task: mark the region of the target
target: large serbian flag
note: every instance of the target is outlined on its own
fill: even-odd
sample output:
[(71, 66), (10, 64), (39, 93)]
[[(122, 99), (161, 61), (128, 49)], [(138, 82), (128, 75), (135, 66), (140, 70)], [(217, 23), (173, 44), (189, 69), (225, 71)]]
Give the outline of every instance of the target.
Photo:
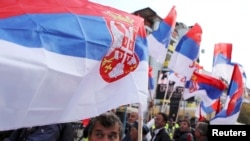
[(74, 0), (57, 0), (35, 1), (26, 0), (18, 1), (1, 0), (0, 5), (0, 93), (0, 130), (6, 130), (54, 123), (75, 121), (84, 119), (95, 116), (101, 113), (119, 106), (131, 103), (139, 103), (147, 99), (148, 87), (148, 53), (143, 19), (115, 9), (86, 1)]

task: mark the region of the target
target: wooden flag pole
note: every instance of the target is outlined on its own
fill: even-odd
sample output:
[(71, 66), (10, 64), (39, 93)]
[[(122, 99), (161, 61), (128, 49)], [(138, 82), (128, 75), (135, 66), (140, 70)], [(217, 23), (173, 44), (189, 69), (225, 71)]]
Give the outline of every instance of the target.
[(169, 82), (167, 77), (167, 83), (166, 86), (167, 84), (165, 91), (162, 105), (161, 110), (161, 112), (164, 112), (165, 109), (163, 108), (167, 105), (165, 103), (169, 102), (166, 100), (165, 100), (168, 92)]
[(139, 103), (138, 112), (138, 141), (142, 141), (142, 132), (143, 118), (143, 112), (141, 103)]
[(152, 92), (149, 90), (150, 100), (148, 104), (150, 104), (148, 106), (148, 110), (147, 121), (150, 121), (152, 117), (154, 109), (154, 96), (152, 96)]
[[(174, 91), (174, 88), (171, 92), (169, 97), (167, 101), (168, 102), (170, 103), (170, 101)], [(164, 110), (166, 113), (168, 110), (168, 108), (166, 106)]]

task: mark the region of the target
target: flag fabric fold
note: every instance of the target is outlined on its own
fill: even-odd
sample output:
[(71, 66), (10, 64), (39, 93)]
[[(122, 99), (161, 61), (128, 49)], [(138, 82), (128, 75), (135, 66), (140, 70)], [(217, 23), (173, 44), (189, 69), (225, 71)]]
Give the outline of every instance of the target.
[(186, 82), (186, 77), (183, 76), (177, 73), (174, 73), (174, 72), (170, 70), (168, 73), (168, 81), (172, 81), (175, 82), (174, 85), (174, 91), (176, 87), (184, 87), (184, 86)]
[(149, 84), (148, 87), (149, 85), (149, 90), (154, 90), (155, 87), (153, 75), (153, 67), (151, 66), (149, 66), (149, 70), (148, 74), (149, 82), (148, 80)]
[[(214, 102), (218, 100), (227, 86), (225, 85), (223, 81), (215, 77), (208, 75), (200, 73), (199, 73), (195, 71), (193, 74), (192, 78), (188, 81), (186, 83), (184, 91), (183, 98), (185, 100), (191, 97), (196, 96), (200, 97), (202, 103), (205, 107), (212, 106), (212, 107), (216, 108), (217, 107), (213, 106), (212, 105), (216, 104)], [(213, 109), (215, 110), (217, 109)]]
[(148, 86), (148, 51), (143, 19), (137, 16), (109, 7), (86, 1), (71, 0), (71, 1), (64, 0), (56, 1), (52, 0), (40, 1), (35, 1), (25, 0), (12, 2), (4, 0), (0, 4), (0, 79), (0, 131), (47, 124), (76, 121), (92, 117), (104, 112), (122, 105), (133, 103), (142, 103), (147, 100)]
[(225, 102), (222, 110), (211, 119), (210, 124), (235, 124), (237, 121), (242, 103), (243, 99), (244, 88), (243, 86), (242, 75), (240, 71), (239, 66), (236, 64), (234, 67), (232, 78), (228, 89), (227, 98), (226, 102)]
[(187, 77), (186, 80), (189, 80), (191, 77), (193, 73), (196, 68), (195, 62), (198, 57), (199, 53), (200, 41), (201, 43), (202, 30), (199, 24), (196, 23), (180, 40), (177, 45), (175, 50), (172, 55), (169, 62), (168, 68), (171, 70), (172, 70), (177, 73)]
[(195, 113), (195, 117), (199, 120), (197, 121), (202, 121), (206, 119), (207, 119), (207, 114), (203, 109), (201, 105), (201, 103), (199, 103), (197, 107)]
[(233, 72), (234, 66), (236, 64), (238, 64), (241, 72), (242, 74), (244, 86), (246, 84), (247, 78), (246, 74), (242, 65), (238, 63), (232, 62), (231, 62), (233, 46), (231, 43), (217, 43), (219, 44), (215, 44), (214, 51), (212, 74), (223, 79), (228, 83), (231, 81), (231, 77)]
[(158, 29), (157, 29), (147, 36), (149, 51), (149, 55), (155, 59), (158, 62), (162, 64), (165, 60), (169, 43), (172, 35), (173, 30), (175, 26), (176, 21), (176, 17), (177, 13), (175, 9), (175, 7), (174, 5), (168, 14), (160, 23)]
[(231, 62), (232, 50), (232, 44), (230, 43), (217, 43), (216, 45), (215, 43), (214, 51), (213, 62), (213, 66), (217, 65), (215, 64), (226, 63)]
[(216, 76), (220, 77), (227, 81), (227, 83), (229, 83), (232, 75), (233, 68), (233, 64), (231, 62), (232, 48), (232, 44), (230, 43), (217, 43), (219, 44), (215, 44), (214, 50), (213, 63), (212, 74)]

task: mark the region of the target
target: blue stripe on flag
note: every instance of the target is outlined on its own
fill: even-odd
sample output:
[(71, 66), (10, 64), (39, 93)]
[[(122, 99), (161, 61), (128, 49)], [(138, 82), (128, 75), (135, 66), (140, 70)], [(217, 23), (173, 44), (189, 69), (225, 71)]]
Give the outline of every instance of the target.
[(185, 35), (185, 36), (182, 37), (177, 46), (175, 50), (180, 53), (192, 60), (196, 59), (197, 57), (197, 55), (199, 51), (199, 45), (197, 45), (197, 44), (194, 40), (190, 38)]
[[(171, 30), (171, 26), (166, 23), (162, 21), (161, 20), (159, 27), (156, 31), (152, 32), (152, 34), (158, 42), (163, 43), (161, 44), (165, 45), (165, 48), (167, 48), (170, 41)], [(166, 34), (167, 32), (168, 34), (168, 35)]]
[[(87, 58), (97, 60), (101, 60), (102, 58), (107, 52), (112, 42), (112, 39), (109, 31), (106, 25), (105, 21), (102, 17), (81, 15), (63, 14), (31, 14), (25, 15), (17, 16), (0, 20), (0, 39), (6, 40), (26, 47), (37, 48), (43, 48), (47, 50), (52, 52), (70, 56)], [(147, 56), (145, 56), (145, 49), (140, 47), (146, 47), (146, 39), (137, 35), (135, 51), (140, 59), (141, 60), (147, 60)]]

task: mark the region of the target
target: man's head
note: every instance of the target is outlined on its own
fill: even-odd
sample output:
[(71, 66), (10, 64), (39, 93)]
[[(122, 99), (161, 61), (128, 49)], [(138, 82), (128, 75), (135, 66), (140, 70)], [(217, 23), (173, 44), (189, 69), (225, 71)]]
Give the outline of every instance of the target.
[(91, 122), (90, 129), (89, 127), (88, 140), (91, 141), (106, 141), (104, 140), (111, 141), (121, 141), (123, 131), (122, 126), (123, 126), (118, 116), (111, 112), (106, 112), (94, 118)]
[(208, 123), (206, 122), (197, 122), (195, 129), (195, 138), (197, 138), (197, 140), (201, 139), (205, 137), (207, 137), (208, 127)]
[[(131, 127), (130, 136), (132, 140), (137, 140), (138, 138), (138, 130), (139, 124), (136, 120), (133, 125)], [(143, 137), (147, 135), (149, 132), (150, 131), (146, 124), (142, 123), (141, 130), (142, 128), (142, 133)]]
[(174, 125), (174, 121), (173, 118), (169, 118), (168, 123), (170, 125)]
[(129, 115), (128, 119), (128, 123), (132, 125), (134, 122), (138, 120), (138, 113), (136, 112), (131, 112)]
[(166, 123), (167, 123), (168, 119), (167, 115), (165, 113), (161, 113), (161, 112), (157, 114), (155, 118), (155, 128), (158, 129), (164, 127), (165, 127)]
[(180, 122), (180, 130), (182, 131), (186, 131), (190, 130), (191, 125), (190, 120), (184, 119)]

